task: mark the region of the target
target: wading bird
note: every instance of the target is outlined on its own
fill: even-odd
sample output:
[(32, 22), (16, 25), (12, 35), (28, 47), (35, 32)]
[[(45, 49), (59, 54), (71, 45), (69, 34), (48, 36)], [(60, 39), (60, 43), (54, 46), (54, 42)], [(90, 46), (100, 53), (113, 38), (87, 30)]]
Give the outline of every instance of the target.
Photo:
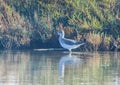
[(64, 38), (65, 34), (63, 30), (58, 30), (59, 40), (60, 45), (64, 48), (69, 50), (71, 52), (72, 49), (76, 49), (77, 48), (80, 46), (85, 44), (85, 41), (79, 41), (65, 38), (65, 36)]

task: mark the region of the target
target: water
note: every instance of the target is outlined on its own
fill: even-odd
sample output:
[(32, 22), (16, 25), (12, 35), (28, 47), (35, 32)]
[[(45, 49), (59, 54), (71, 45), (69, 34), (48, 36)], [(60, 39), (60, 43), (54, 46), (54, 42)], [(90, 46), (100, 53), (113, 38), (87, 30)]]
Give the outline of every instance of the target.
[(0, 85), (120, 85), (120, 53), (116, 52), (100, 52), (102, 53), (94, 52), (74, 52), (71, 54), (67, 53), (69, 52), (65, 52), (59, 51), (60, 52), (54, 51), (47, 51), (49, 52), (43, 51), (0, 51)]

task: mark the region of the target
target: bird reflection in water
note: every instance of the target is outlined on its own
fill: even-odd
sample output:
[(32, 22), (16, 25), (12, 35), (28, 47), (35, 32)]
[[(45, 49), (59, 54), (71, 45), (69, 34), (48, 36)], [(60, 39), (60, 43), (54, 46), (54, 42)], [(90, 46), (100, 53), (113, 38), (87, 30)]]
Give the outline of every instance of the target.
[(65, 69), (68, 65), (72, 65), (73, 67), (77, 65), (82, 63), (82, 58), (81, 60), (78, 56), (77, 58), (77, 55), (74, 55), (70, 53), (68, 55), (62, 56), (59, 62), (58, 70), (60, 81), (60, 85), (64, 85), (64, 81)]

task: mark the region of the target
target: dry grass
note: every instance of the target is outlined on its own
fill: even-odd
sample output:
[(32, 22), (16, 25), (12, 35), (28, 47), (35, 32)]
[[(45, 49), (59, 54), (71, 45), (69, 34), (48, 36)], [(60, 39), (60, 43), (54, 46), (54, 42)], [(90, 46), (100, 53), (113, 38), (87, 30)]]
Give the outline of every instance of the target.
[(88, 41), (89, 42), (92, 44), (93, 44), (94, 48), (97, 50), (99, 45), (101, 42), (101, 36), (98, 34), (93, 32), (93, 33), (88, 34), (86, 37), (86, 38)]

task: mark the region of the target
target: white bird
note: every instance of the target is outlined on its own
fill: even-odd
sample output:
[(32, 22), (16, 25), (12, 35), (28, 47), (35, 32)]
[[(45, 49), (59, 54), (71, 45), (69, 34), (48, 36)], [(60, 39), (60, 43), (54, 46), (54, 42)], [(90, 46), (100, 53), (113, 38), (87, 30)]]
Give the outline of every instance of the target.
[(64, 31), (62, 30), (58, 30), (59, 40), (60, 45), (64, 48), (69, 50), (71, 52), (72, 49), (75, 49), (82, 45), (86, 44), (85, 43), (84, 41), (78, 41), (70, 39), (68, 39), (64, 37), (65, 35)]

